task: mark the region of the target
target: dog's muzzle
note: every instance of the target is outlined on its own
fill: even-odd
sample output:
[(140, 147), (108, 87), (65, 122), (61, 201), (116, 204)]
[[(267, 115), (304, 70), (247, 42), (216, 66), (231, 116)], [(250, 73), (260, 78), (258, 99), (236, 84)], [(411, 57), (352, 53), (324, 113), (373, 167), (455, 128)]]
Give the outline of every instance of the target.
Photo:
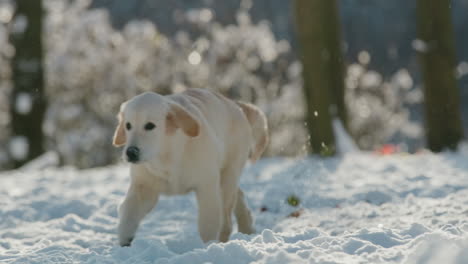
[(126, 152), (127, 160), (132, 163), (137, 163), (139, 161), (140, 157), (140, 151), (138, 147), (131, 146), (127, 148)]

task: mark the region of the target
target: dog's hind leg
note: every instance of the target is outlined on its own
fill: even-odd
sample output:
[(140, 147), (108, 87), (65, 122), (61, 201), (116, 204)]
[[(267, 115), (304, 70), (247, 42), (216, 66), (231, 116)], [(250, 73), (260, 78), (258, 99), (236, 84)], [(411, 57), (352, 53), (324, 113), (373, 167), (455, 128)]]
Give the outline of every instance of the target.
[(219, 238), (219, 241), (224, 242), (228, 241), (232, 231), (232, 216), (233, 212), (236, 202), (237, 197), (238, 181), (242, 168), (239, 166), (231, 166), (223, 170), (221, 178), (221, 187), (223, 202), (223, 222)]
[(252, 234), (256, 231), (253, 227), (253, 218), (251, 214), (250, 210), (247, 205), (245, 200), (243, 191), (239, 188), (238, 187), (237, 197), (237, 201), (235, 206), (235, 210), (234, 210), (238, 225), (238, 228), (239, 232), (247, 234)]

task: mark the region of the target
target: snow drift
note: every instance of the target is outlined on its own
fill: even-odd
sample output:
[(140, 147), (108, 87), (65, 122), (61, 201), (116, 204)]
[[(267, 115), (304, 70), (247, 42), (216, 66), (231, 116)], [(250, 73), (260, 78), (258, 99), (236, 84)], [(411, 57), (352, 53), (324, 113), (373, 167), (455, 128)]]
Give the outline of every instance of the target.
[[(285, 159), (265, 159), (245, 170), (241, 184), (256, 218), (257, 234), (249, 236), (234, 232), (229, 243), (204, 245), (200, 240), (196, 228), (196, 205), (193, 195), (162, 198), (157, 207), (146, 217), (131, 248), (118, 247), (116, 237), (117, 207), (128, 186), (128, 168), (124, 165), (88, 170), (77, 170), (73, 168), (57, 168), (38, 165), (0, 174), (0, 262), (5, 263), (272, 263), (438, 263), (466, 263), (468, 259), (468, 221), (468, 154), (460, 153), (378, 156), (374, 154), (354, 154), (326, 160), (311, 158), (297, 160)], [(296, 197), (297, 206), (292, 206), (287, 201), (290, 196)]]

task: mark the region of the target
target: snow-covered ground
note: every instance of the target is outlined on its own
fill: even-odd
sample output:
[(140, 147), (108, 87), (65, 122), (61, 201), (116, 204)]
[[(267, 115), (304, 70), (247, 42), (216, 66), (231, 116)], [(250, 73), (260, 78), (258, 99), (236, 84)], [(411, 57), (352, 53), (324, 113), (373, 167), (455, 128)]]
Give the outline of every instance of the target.
[[(163, 198), (142, 224), (132, 246), (125, 248), (118, 247), (116, 237), (117, 205), (124, 196), (129, 182), (126, 165), (87, 170), (76, 170), (72, 168), (55, 168), (35, 169), (34, 165), (22, 171), (0, 173), (0, 263), (249, 263), (445, 263), (468, 263), (468, 151), (456, 153), (379, 156), (371, 153), (356, 153), (326, 160), (311, 158), (296, 160), (276, 158), (263, 160), (245, 170), (241, 183), (256, 218), (257, 234), (248, 236), (234, 232), (229, 243), (204, 245), (199, 238), (196, 226), (196, 205), (193, 195)], [(294, 195), (299, 199), (297, 207), (290, 206), (286, 199)]]

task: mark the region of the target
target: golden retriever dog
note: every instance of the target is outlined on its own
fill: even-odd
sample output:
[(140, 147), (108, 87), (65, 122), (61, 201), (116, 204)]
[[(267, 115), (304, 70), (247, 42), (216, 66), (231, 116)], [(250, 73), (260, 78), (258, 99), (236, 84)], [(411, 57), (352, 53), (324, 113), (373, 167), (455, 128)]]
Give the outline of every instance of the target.
[(240, 175), (247, 160), (254, 161), (260, 157), (268, 143), (267, 121), (264, 114), (256, 107), (250, 104), (233, 101), (219, 94), (201, 89), (190, 89), (182, 93), (164, 96), (149, 92), (141, 94), (122, 104), (118, 116), (119, 122), (112, 141), (115, 146), (124, 146), (123, 158), (130, 163), (131, 184), (124, 200), (119, 209), (118, 239), (121, 246), (130, 246), (140, 222), (148, 212), (154, 208), (160, 195), (177, 195), (195, 191), (198, 205), (198, 227), (201, 239), (205, 242), (216, 240), (223, 242), (228, 241), (232, 228), (232, 213), (236, 216), (239, 232), (250, 234), (254, 232), (252, 216), (239, 186)]

